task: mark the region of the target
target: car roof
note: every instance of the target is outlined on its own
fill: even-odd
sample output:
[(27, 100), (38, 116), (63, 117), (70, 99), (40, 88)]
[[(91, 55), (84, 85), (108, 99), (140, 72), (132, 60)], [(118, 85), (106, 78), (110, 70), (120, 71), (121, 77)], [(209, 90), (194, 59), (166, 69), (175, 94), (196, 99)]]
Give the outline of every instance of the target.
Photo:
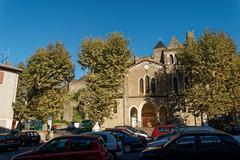
[(111, 132), (104, 131), (102, 132), (86, 132), (79, 134), (81, 135), (85, 135), (86, 133), (86, 135), (90, 134), (97, 135), (112, 135)]
[(36, 131), (22, 131), (22, 133), (34, 133), (32, 132), (37, 133), (37, 131)]
[(180, 134), (183, 135), (187, 135), (191, 134), (191, 135), (195, 134), (193, 135), (202, 134), (226, 134), (226, 133), (216, 129), (209, 127), (189, 127), (191, 128), (186, 128), (182, 130)]
[(123, 131), (121, 129), (117, 128), (107, 128), (103, 131)]
[(132, 128), (133, 128), (133, 127), (125, 125), (126, 126), (123, 125), (121, 126), (115, 126), (115, 128), (119, 127)]
[(56, 139), (61, 138), (77, 138), (88, 139), (95, 140), (99, 138), (101, 136), (95, 135), (83, 135), (79, 134), (81, 135), (76, 135), (64, 136), (56, 137)]

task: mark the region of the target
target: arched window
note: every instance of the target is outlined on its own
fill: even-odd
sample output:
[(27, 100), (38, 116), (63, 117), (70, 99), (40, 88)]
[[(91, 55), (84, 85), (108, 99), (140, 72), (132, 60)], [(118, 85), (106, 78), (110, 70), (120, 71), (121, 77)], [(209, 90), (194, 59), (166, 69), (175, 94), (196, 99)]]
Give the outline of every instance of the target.
[(172, 54), (170, 56), (170, 64), (174, 64), (174, 58)]
[(151, 92), (154, 93), (155, 93), (156, 89), (154, 88), (156, 87), (155, 84), (155, 80), (156, 79), (152, 78), (151, 83)]
[(160, 63), (163, 64), (164, 64), (164, 52), (161, 53)]
[(140, 93), (143, 94), (144, 92), (144, 84), (143, 79), (140, 79), (139, 84)]
[(149, 76), (146, 76), (145, 79), (145, 85), (146, 93), (150, 93), (150, 86), (149, 82), (150, 82)]
[(184, 84), (185, 88), (186, 89), (187, 89), (189, 85), (189, 81), (188, 77), (185, 77), (185, 86)]
[(175, 76), (173, 79), (173, 88), (175, 93), (178, 93), (178, 80)]
[(134, 106), (130, 111), (130, 117), (131, 125), (132, 127), (136, 127), (137, 126), (138, 118), (137, 112), (138, 112), (136, 108)]

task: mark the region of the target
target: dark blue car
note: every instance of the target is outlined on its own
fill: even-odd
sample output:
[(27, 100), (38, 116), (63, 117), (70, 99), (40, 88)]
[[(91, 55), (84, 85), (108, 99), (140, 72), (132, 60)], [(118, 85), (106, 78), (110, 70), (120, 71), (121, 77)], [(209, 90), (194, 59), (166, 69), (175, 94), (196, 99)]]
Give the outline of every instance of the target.
[(124, 130), (116, 129), (117, 128), (114, 128), (110, 129), (106, 129), (105, 131), (117, 133), (121, 138), (123, 143), (124, 148), (124, 152), (127, 153), (131, 152), (134, 149), (140, 148), (144, 146), (143, 142), (142, 142), (140, 137), (136, 136), (136, 135), (131, 133)]

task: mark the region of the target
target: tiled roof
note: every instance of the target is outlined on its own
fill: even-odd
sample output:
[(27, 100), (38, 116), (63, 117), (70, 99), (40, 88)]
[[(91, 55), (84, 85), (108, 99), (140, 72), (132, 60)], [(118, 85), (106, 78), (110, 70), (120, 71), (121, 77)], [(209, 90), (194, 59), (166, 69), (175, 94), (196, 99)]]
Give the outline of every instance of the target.
[(3, 64), (0, 64), (0, 69), (1, 69), (13, 72), (20, 73), (24, 70), (22, 70), (20, 69), (15, 67)]

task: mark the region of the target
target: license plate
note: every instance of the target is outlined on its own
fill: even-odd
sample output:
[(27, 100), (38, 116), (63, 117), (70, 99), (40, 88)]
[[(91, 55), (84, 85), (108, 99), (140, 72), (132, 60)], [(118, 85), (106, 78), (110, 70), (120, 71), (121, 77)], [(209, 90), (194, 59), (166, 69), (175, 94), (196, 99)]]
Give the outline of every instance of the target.
[(10, 141), (5, 141), (8, 143), (16, 142), (13, 140), (8, 140)]
[(36, 140), (38, 138), (33, 137), (35, 138), (32, 138), (32, 140)]

